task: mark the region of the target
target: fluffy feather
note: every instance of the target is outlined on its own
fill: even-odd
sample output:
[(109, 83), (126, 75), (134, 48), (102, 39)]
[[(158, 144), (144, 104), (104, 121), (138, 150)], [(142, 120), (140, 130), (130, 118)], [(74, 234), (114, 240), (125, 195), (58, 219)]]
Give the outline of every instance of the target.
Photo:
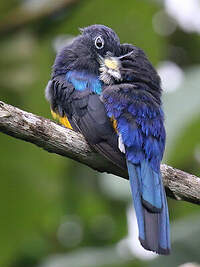
[[(113, 30), (103, 25), (92, 25), (81, 30), (81, 34), (73, 42), (58, 53), (53, 68), (52, 77), (46, 88), (46, 96), (51, 105), (52, 110), (62, 118), (67, 117), (72, 128), (82, 133), (91, 146), (119, 167), (125, 168), (124, 152), (126, 159), (133, 198), (139, 229), (139, 238), (144, 248), (162, 254), (168, 254), (170, 250), (169, 225), (168, 209), (160, 171), (160, 165), (163, 155), (165, 144), (164, 116), (162, 111), (160, 79), (155, 70), (141, 49), (128, 44), (120, 44), (118, 36)], [(104, 41), (101, 47), (94, 46), (97, 37)]]

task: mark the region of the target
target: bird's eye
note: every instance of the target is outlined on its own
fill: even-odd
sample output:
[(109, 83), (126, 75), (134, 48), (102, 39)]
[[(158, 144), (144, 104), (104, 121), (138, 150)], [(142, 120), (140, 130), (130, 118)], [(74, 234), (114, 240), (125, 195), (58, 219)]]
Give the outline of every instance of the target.
[(95, 41), (95, 45), (97, 49), (102, 49), (104, 46), (104, 41), (102, 37), (101, 36), (97, 36), (99, 37), (96, 37)]

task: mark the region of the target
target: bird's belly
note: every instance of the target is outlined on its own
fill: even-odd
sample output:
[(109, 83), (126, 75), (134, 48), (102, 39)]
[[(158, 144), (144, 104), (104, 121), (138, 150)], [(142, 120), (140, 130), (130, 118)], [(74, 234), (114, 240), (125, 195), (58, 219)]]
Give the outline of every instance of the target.
[(63, 125), (67, 128), (72, 129), (73, 129), (67, 117), (67, 116), (62, 117), (58, 114), (56, 113), (52, 110), (51, 109), (51, 113), (54, 119), (56, 119)]
[(111, 119), (110, 119), (113, 127), (116, 133), (118, 133), (117, 126), (117, 122), (114, 118), (113, 116)]

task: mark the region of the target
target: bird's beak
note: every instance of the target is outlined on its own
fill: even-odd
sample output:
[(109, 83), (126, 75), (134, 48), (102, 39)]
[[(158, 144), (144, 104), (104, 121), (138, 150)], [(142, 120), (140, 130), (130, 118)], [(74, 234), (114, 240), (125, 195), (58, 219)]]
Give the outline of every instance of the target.
[(103, 64), (108, 70), (112, 71), (119, 72), (121, 65), (121, 60), (125, 58), (130, 56), (133, 52), (133, 51), (130, 52), (124, 55), (118, 57), (114, 57), (114, 56), (108, 54), (105, 58), (104, 58), (100, 56), (99, 55), (100, 63)]
[(121, 79), (120, 68), (120, 59), (119, 61), (117, 57), (110, 56), (112, 55), (107, 55), (105, 58), (100, 56), (99, 55), (100, 69), (100, 79), (104, 81), (108, 85), (113, 77), (115, 80), (119, 80)]
[(126, 57), (131, 55), (133, 52), (132, 50), (131, 52), (121, 56), (117, 57), (112, 56), (112, 54), (107, 53), (106, 57), (101, 57), (103, 56), (99, 55), (99, 60), (100, 66), (99, 71), (100, 69), (100, 80), (102, 80), (105, 84), (109, 84), (113, 82), (113, 79), (118, 81), (122, 79), (121, 72), (121, 68), (122, 68), (121, 64), (121, 60)]
[(109, 69), (113, 71), (119, 71), (120, 63), (117, 57), (106, 57), (104, 60), (104, 65)]

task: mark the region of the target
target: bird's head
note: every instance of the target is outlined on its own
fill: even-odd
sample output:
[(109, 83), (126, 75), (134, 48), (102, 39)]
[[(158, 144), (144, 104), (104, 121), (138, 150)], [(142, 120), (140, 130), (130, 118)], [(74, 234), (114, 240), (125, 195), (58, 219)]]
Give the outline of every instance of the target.
[(120, 56), (120, 42), (119, 38), (115, 32), (111, 29), (103, 25), (91, 25), (91, 26), (81, 29), (80, 28), (81, 34), (74, 39), (74, 41), (59, 52), (56, 58), (54, 66), (54, 71), (53, 76), (61, 74), (62, 72), (65, 73), (69, 70), (84, 70), (90, 73), (99, 75), (100, 79), (108, 84), (111, 79), (120, 79), (119, 64), (119, 60), (116, 58)]

